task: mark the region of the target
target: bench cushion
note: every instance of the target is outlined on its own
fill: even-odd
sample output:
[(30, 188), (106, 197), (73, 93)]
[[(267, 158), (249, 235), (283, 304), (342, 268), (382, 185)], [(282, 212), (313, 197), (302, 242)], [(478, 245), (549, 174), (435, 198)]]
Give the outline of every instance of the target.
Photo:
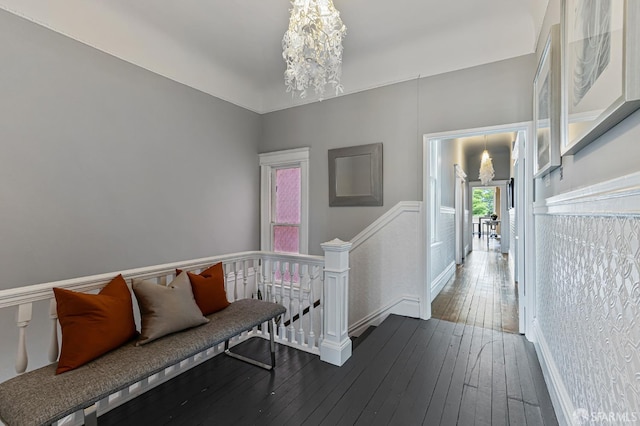
[(87, 407), (106, 397), (166, 368), (284, 313), (286, 309), (281, 305), (254, 299), (244, 299), (231, 303), (228, 308), (208, 316), (209, 322), (201, 326), (166, 336), (147, 345), (136, 347), (133, 341), (83, 366), (60, 375), (55, 375), (56, 364), (49, 365), (13, 378), (0, 384), (0, 419), (9, 426), (49, 424), (79, 410)]

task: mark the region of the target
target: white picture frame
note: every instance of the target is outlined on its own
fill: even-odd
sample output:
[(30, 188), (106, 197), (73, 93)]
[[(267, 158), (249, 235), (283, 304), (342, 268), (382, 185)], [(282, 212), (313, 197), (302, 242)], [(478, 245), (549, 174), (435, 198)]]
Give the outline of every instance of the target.
[(562, 105), (563, 136), (561, 150), (561, 155), (573, 155), (606, 132), (630, 114), (640, 107), (640, 13), (640, 0), (614, 0), (598, 2), (589, 2), (582, 0), (563, 0), (562, 5), (563, 94)]
[(535, 178), (545, 175), (561, 165), (560, 145), (561, 133), (561, 84), (560, 25), (555, 25), (551, 28), (540, 59), (533, 84), (533, 118), (534, 152), (533, 170)]

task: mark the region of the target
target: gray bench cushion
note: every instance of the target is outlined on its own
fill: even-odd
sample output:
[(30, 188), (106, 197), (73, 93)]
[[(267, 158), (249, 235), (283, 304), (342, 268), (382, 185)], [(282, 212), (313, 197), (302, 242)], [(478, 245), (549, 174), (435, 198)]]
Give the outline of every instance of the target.
[(0, 384), (0, 419), (9, 426), (49, 424), (79, 410), (87, 407), (104, 398), (170, 366), (284, 313), (286, 309), (279, 304), (252, 299), (245, 299), (234, 302), (224, 310), (208, 316), (210, 323), (170, 335), (138, 348), (131, 342), (79, 368), (59, 375), (55, 375), (55, 363), (21, 375)]

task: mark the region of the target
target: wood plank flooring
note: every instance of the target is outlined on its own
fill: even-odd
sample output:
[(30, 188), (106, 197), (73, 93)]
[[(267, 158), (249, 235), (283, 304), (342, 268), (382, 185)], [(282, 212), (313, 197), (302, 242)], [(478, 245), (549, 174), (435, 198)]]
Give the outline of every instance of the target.
[[(320, 361), (318, 357), (277, 344), (277, 369), (268, 372), (225, 356), (218, 356), (99, 418), (100, 425), (174, 424), (179, 425), (433, 425), (557, 425), (556, 420), (533, 347), (522, 336), (467, 324), (462, 325), (437, 319), (426, 321), (392, 315), (358, 344), (350, 360), (339, 368)], [(237, 350), (253, 356), (267, 356), (267, 341), (257, 338), (238, 345)]]
[(474, 250), (468, 255), (463, 264), (457, 267), (455, 276), (444, 288), (432, 303), (432, 317), (461, 324), (465, 324), (512, 333), (518, 333), (518, 304), (517, 283), (514, 283), (510, 276), (507, 256), (500, 253), (498, 241), (490, 240), (489, 249), (486, 244), (486, 237), (480, 238), (474, 238)]

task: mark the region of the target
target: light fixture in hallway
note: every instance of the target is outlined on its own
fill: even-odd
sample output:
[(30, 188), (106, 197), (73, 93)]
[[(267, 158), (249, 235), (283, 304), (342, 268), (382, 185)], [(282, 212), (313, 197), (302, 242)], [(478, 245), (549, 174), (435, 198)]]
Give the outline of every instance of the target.
[(482, 157), (479, 172), (479, 178), (483, 185), (487, 186), (491, 182), (495, 175), (491, 157), (490, 158), (486, 145), (487, 141), (487, 137), (485, 134), (485, 148), (483, 154), (482, 152)]
[(340, 13), (334, 6), (332, 0), (291, 0), (292, 7), (289, 26), (282, 40), (283, 57), (287, 65), (285, 73), (285, 83), (288, 91), (298, 95), (303, 99), (307, 94), (307, 89), (313, 87), (316, 94), (324, 94), (326, 83), (331, 83), (334, 87), (337, 95), (343, 91), (340, 81), (343, 45), (342, 41), (346, 33), (346, 28), (340, 17)]

